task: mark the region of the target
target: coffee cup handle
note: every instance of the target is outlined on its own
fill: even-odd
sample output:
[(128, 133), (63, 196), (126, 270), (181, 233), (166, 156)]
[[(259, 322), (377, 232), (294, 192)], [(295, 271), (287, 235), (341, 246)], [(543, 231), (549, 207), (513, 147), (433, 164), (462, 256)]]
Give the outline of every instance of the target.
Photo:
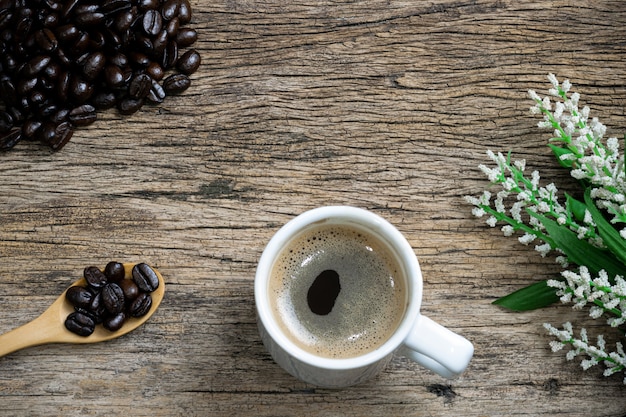
[(405, 340), (403, 348), (400, 353), (428, 369), (446, 378), (453, 378), (461, 374), (467, 367), (473, 355), (474, 349), (473, 345), (470, 341), (446, 328), (425, 316), (419, 315), (411, 331)]

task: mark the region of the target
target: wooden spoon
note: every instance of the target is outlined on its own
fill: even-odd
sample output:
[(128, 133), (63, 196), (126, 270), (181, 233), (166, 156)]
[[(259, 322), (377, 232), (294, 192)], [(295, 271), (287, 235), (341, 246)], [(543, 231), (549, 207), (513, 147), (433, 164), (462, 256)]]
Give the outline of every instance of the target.
[[(159, 280), (159, 287), (150, 294), (152, 298), (152, 304), (148, 313), (138, 318), (130, 317), (119, 330), (112, 332), (106, 329), (101, 325), (97, 325), (94, 332), (86, 337), (75, 334), (66, 329), (64, 322), (69, 314), (74, 311), (74, 307), (65, 299), (66, 289), (61, 295), (43, 314), (26, 324), (0, 336), (0, 357), (24, 348), (51, 343), (71, 343), (80, 344), (101, 342), (116, 338), (126, 334), (137, 328), (149, 319), (156, 310), (163, 299), (165, 288), (164, 281), (160, 273), (153, 268)], [(132, 269), (135, 264), (124, 264), (126, 279), (130, 279), (132, 275)], [(77, 285), (86, 286), (86, 280), (82, 278), (71, 285)]]

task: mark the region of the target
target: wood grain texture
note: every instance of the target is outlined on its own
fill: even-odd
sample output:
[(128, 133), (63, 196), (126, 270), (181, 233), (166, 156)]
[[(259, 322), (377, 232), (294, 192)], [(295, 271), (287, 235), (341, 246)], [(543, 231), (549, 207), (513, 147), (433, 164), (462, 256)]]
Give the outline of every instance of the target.
[[(622, 1), (447, 1), (192, 1), (194, 26), (200, 35), (196, 45), (204, 60), (188, 92), (128, 117), (106, 111), (94, 125), (78, 130), (64, 150), (54, 153), (36, 144), (22, 144), (0, 156), (0, 332), (7, 331), (39, 315), (90, 264), (102, 266), (109, 260), (152, 263), (164, 274), (168, 290), (159, 311), (143, 328), (114, 341), (88, 346), (50, 345), (24, 350), (0, 359), (0, 409), (8, 415), (265, 416), (584, 416), (623, 417), (626, 413), (626, 389), (619, 376), (603, 378), (600, 369), (583, 372), (578, 364), (550, 351), (542, 323), (572, 321), (594, 332), (605, 328), (565, 305), (517, 315), (491, 306), (493, 300), (533, 281), (554, 276), (559, 270), (555, 263), (473, 218), (462, 196), (481, 193), (487, 183), (476, 167), (486, 161), (485, 150), (510, 151), (566, 190), (576, 185), (556, 165), (545, 144), (549, 133), (538, 130), (525, 92), (530, 88), (546, 93), (548, 72), (568, 80), (614, 136), (624, 135), (626, 99), (626, 10)], [(425, 275), (424, 313), (475, 342), (476, 354), (465, 375), (447, 381), (398, 356), (374, 381), (344, 390), (323, 390), (298, 382), (274, 364), (258, 338), (253, 305), (253, 282), (256, 263), (267, 241), (282, 224), (306, 209), (329, 204), (349, 204), (372, 210), (396, 225), (413, 245)]]

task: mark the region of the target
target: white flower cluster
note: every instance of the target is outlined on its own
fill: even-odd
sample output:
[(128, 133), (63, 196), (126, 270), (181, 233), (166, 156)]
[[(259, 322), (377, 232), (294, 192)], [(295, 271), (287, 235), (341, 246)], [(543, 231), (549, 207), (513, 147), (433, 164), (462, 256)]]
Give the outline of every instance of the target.
[[(567, 97), (572, 84), (566, 79), (561, 85), (554, 74), (548, 76), (552, 86), (547, 97), (541, 98), (534, 90), (529, 90), (529, 94), (536, 104), (530, 109), (534, 114), (543, 113), (544, 119), (537, 124), (541, 128), (555, 129), (553, 141), (562, 143), (567, 151), (559, 155), (562, 161), (571, 164), (571, 174), (575, 179), (587, 181), (591, 186), (591, 197), (595, 200), (599, 208), (604, 208), (613, 215), (613, 222), (626, 223), (626, 184), (624, 156), (620, 154), (618, 140), (614, 137), (602, 141), (607, 129), (596, 117), (589, 119), (590, 109), (586, 106), (579, 110), (579, 93), (574, 93)], [(626, 239), (626, 227), (619, 232), (622, 238)], [(557, 100), (553, 108), (550, 96)]]
[[(616, 351), (612, 352), (607, 352), (606, 343), (602, 335), (598, 336), (596, 346), (590, 344), (586, 329), (581, 329), (579, 338), (575, 337), (571, 323), (568, 322), (563, 325), (563, 329), (560, 330), (545, 322), (544, 326), (550, 334), (558, 339), (551, 342), (550, 345), (553, 352), (561, 351), (566, 345), (571, 345), (572, 349), (567, 352), (566, 357), (567, 360), (572, 360), (579, 355), (585, 355), (589, 358), (581, 360), (581, 367), (585, 370), (602, 362), (605, 366), (604, 376), (609, 376), (626, 369), (626, 353), (621, 342), (616, 342)], [(623, 383), (626, 384), (626, 376)]]
[[(510, 236), (517, 230), (524, 232), (518, 239), (523, 244), (527, 245), (539, 238), (544, 243), (536, 244), (535, 249), (544, 257), (553, 249), (559, 249), (552, 245), (550, 240), (544, 233), (545, 227), (536, 217), (530, 216), (528, 212), (540, 214), (552, 218), (560, 225), (565, 225), (575, 232), (579, 239), (588, 241), (594, 246), (603, 247), (602, 239), (598, 236), (595, 225), (588, 210), (582, 222), (577, 221), (571, 212), (559, 202), (558, 191), (557, 187), (552, 183), (545, 186), (540, 186), (540, 175), (538, 171), (533, 171), (528, 179), (525, 175), (526, 161), (522, 160), (511, 161), (510, 157), (488, 150), (487, 155), (496, 165), (493, 169), (483, 164), (478, 166), (493, 184), (501, 184), (502, 190), (497, 193), (492, 201), (493, 194), (487, 190), (478, 198), (471, 196), (465, 196), (466, 201), (475, 206), (472, 212), (476, 217), (488, 216), (485, 222), (493, 228), (501, 221), (506, 223), (501, 230), (505, 236)], [(563, 266), (567, 266), (567, 259), (560, 255), (557, 259)], [(508, 210), (506, 203), (513, 201)]]
[[(575, 310), (588, 306), (590, 316), (595, 319), (607, 314), (607, 324), (622, 329), (626, 321), (626, 281), (623, 274), (614, 277), (601, 270), (595, 275), (585, 266), (580, 264), (580, 255), (573, 263), (578, 265), (576, 271), (568, 270), (567, 253), (572, 254), (571, 249), (559, 248), (566, 240), (551, 237), (545, 228), (554, 224), (573, 231), (579, 241), (585, 241), (597, 248), (613, 249), (616, 243), (612, 235), (606, 236), (606, 245), (600, 236), (598, 227), (587, 205), (567, 196), (564, 205), (559, 202), (557, 187), (553, 183), (541, 187), (539, 172), (533, 171), (529, 176), (525, 174), (526, 164), (524, 160), (512, 161), (510, 155), (488, 151), (487, 155), (496, 167), (478, 166), (492, 184), (500, 184), (501, 190), (496, 193), (485, 191), (479, 198), (469, 196), (465, 199), (474, 206), (472, 212), (477, 217), (486, 217), (486, 223), (492, 227), (504, 222), (501, 230), (506, 237), (522, 231), (518, 241), (527, 245), (537, 240), (542, 241), (534, 247), (543, 256), (554, 250), (561, 253), (556, 260), (563, 266), (562, 279), (546, 281), (548, 286), (554, 288), (562, 303), (572, 303)], [(597, 208), (604, 209), (612, 216), (611, 223), (626, 223), (626, 183), (624, 157), (620, 153), (617, 138), (603, 139), (607, 129), (595, 118), (589, 120), (589, 107), (579, 108), (579, 94), (573, 93), (567, 98), (571, 85), (568, 80), (560, 84), (553, 74), (548, 77), (552, 85), (548, 97), (541, 98), (532, 90), (528, 92), (536, 104), (530, 109), (537, 114), (544, 114), (538, 127), (555, 129), (552, 141), (559, 144), (551, 147), (563, 166), (569, 168), (571, 175), (582, 182), (584, 189), (589, 187), (591, 197)], [(608, 352), (602, 335), (598, 336), (597, 346), (590, 345), (585, 328), (581, 330), (579, 338), (575, 337), (570, 323), (566, 323), (561, 331), (548, 323), (543, 326), (558, 339), (550, 343), (553, 351), (562, 350), (567, 344), (573, 347), (567, 354), (568, 361), (581, 354), (589, 356), (580, 363), (584, 369), (600, 363), (606, 365), (605, 376), (626, 370), (626, 356), (622, 343), (617, 342), (615, 352)], [(626, 229), (622, 224), (621, 238), (626, 240)]]
[(590, 316), (595, 319), (599, 318), (605, 313), (611, 313), (606, 323), (614, 328), (626, 323), (626, 280), (621, 276), (616, 276), (614, 286), (610, 282), (608, 274), (602, 269), (594, 279), (586, 266), (581, 266), (578, 272), (570, 271), (563, 271), (561, 275), (565, 278), (565, 281), (555, 280), (548, 280), (547, 285), (556, 289), (562, 303), (573, 303), (573, 309), (581, 309), (590, 303)]

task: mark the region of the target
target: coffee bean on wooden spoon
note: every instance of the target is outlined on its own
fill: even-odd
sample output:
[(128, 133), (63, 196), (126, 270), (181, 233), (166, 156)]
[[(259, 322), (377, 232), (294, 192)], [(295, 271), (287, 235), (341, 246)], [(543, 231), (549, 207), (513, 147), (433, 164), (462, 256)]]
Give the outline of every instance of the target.
[[(165, 288), (163, 277), (156, 269), (151, 268), (158, 279), (158, 287), (150, 294), (152, 301), (150, 308), (145, 314), (139, 317), (129, 317), (118, 330), (112, 331), (98, 325), (90, 335), (85, 337), (74, 333), (67, 329), (65, 323), (69, 315), (76, 313), (75, 307), (68, 301), (66, 296), (67, 290), (63, 292), (45, 312), (35, 319), (26, 324), (0, 336), (0, 357), (24, 348), (51, 343), (73, 343), (77, 344), (94, 343), (110, 340), (125, 335), (145, 323), (154, 313), (163, 299)], [(132, 279), (132, 270), (135, 264), (123, 264), (126, 274), (125, 279)], [(86, 280), (82, 278), (68, 287), (87, 286)], [(80, 323), (85, 317), (80, 317), (76, 320)]]

